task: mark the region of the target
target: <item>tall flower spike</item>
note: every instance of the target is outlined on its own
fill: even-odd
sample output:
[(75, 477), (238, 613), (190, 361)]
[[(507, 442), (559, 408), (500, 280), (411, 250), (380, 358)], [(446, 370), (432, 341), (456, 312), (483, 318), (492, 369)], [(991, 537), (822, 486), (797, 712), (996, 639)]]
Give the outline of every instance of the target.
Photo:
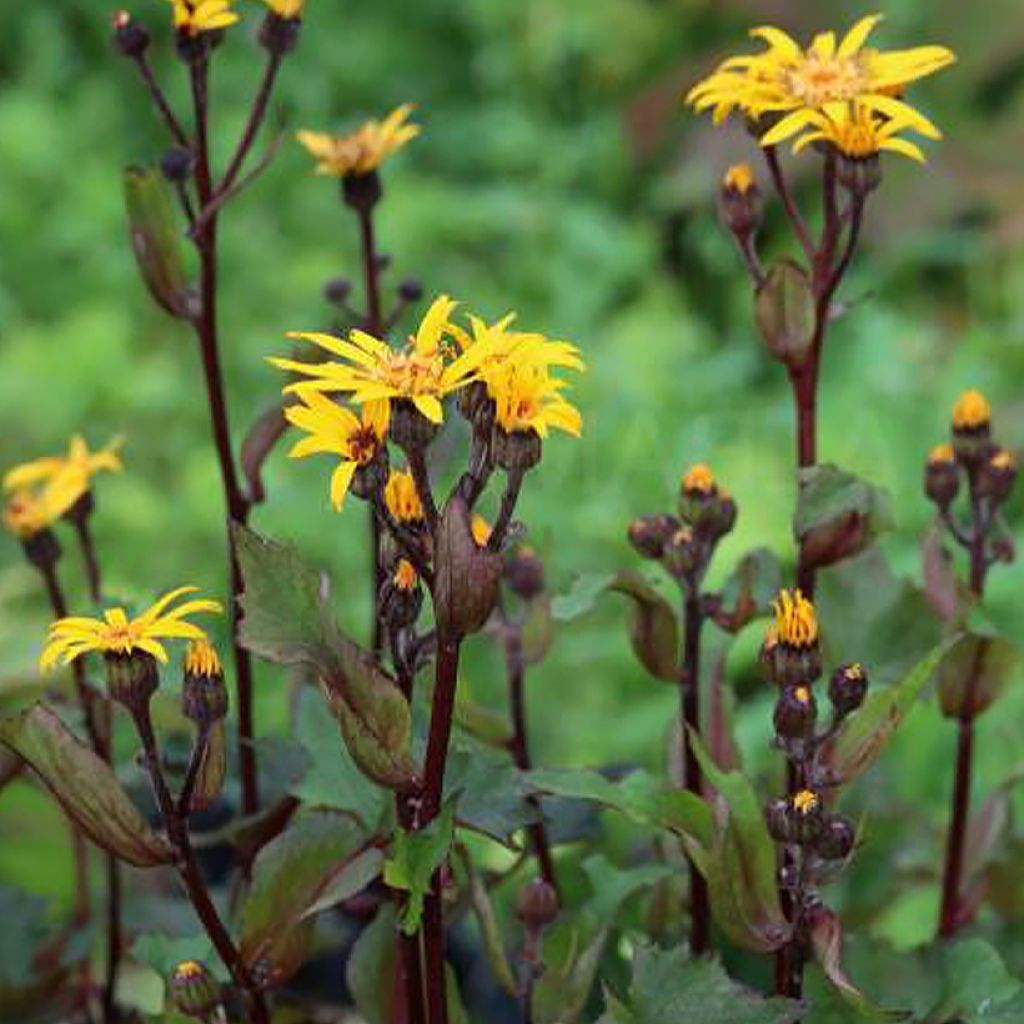
[[(421, 126), (406, 123), (414, 108), (413, 104), (404, 104), (392, 111), (383, 121), (368, 120), (353, 132), (336, 135), (305, 130), (297, 133), (297, 139), (317, 161), (316, 173), (339, 178), (368, 174), (378, 169), (385, 160), (411, 140), (420, 134)], [(274, 7), (288, 4), (289, 0), (266, 0)]]
[(317, 391), (306, 391), (299, 394), (300, 403), (285, 407), (287, 421), (309, 434), (294, 445), (288, 455), (292, 458), (301, 458), (316, 454), (336, 454), (341, 460), (332, 477), (330, 490), (332, 506), (340, 512), (355, 473), (374, 459), (383, 442), (389, 420), (389, 404), (385, 401), (368, 402), (363, 406), (361, 418)]
[(938, 71), (956, 60), (947, 47), (933, 45), (883, 53), (865, 44), (882, 16), (873, 14), (858, 21), (838, 44), (834, 32), (819, 33), (805, 50), (781, 29), (765, 26), (754, 29), (750, 34), (766, 43), (768, 48), (757, 54), (731, 57), (691, 89), (685, 100), (699, 112), (710, 110), (717, 125), (737, 109), (755, 122), (764, 115), (783, 115), (761, 139), (762, 145), (775, 145), (812, 125), (811, 114), (835, 110), (835, 104), (857, 101), (868, 111), (901, 122), (926, 136), (937, 132), (931, 122), (899, 97), (908, 84)]
[(185, 595), (196, 592), (198, 588), (186, 586), (167, 593), (139, 616), (130, 620), (122, 607), (109, 608), (102, 619), (83, 617), (66, 617), (51, 623), (48, 641), (40, 657), (40, 668), (44, 671), (52, 669), (60, 662), (68, 664), (84, 654), (94, 651), (107, 655), (131, 655), (137, 651), (145, 652), (163, 663), (168, 661), (167, 651), (160, 641), (167, 639), (203, 640), (206, 634), (200, 627), (186, 620), (188, 616), (203, 612), (221, 613), (222, 607), (218, 602), (207, 599), (192, 599), (170, 609), (173, 603)]

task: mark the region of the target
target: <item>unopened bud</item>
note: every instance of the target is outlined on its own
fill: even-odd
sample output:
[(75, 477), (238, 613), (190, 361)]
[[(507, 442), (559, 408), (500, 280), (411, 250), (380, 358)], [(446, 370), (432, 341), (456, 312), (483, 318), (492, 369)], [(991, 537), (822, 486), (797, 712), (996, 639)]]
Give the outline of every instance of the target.
[(862, 199), (878, 188), (882, 179), (881, 165), (877, 154), (865, 157), (853, 158), (840, 155), (837, 170), (837, 181), (853, 195)]
[(405, 278), (399, 283), (398, 290), (398, 295), (404, 302), (411, 303), (417, 302), (422, 298), (423, 292), (423, 288), (422, 284), (418, 279), (412, 278)]
[(174, 146), (165, 151), (160, 161), (161, 172), (166, 179), (173, 183), (180, 183), (186, 181), (192, 173), (194, 162), (193, 154), (186, 147)]
[(833, 674), (829, 683), (829, 698), (838, 717), (842, 718), (859, 708), (865, 699), (869, 683), (868, 677), (862, 665), (857, 663), (839, 666)]
[(804, 844), (813, 842), (822, 833), (825, 823), (825, 810), (820, 796), (812, 790), (805, 788), (793, 794), (789, 800), (789, 815), (795, 841)]
[(344, 304), (350, 296), (352, 289), (352, 284), (349, 279), (342, 277), (336, 277), (327, 281), (323, 287), (323, 295), (327, 302), (338, 305)]
[(826, 815), (822, 828), (815, 838), (813, 844), (814, 853), (826, 860), (836, 861), (845, 859), (853, 850), (855, 839), (855, 832), (851, 823), (842, 816), (835, 814)]
[(527, 547), (520, 547), (506, 556), (504, 568), (504, 581), (512, 592), (525, 601), (529, 601), (540, 595), (545, 590), (545, 574), (543, 562), (533, 550)]
[(168, 999), (175, 1010), (184, 1015), (204, 1020), (220, 1005), (220, 986), (207, 967), (199, 961), (187, 960), (178, 964), (171, 973), (168, 983)]
[(749, 164), (741, 163), (730, 167), (724, 176), (719, 195), (719, 215), (724, 226), (739, 239), (744, 240), (757, 229), (761, 221), (761, 197), (754, 173)]
[(925, 494), (941, 509), (947, 509), (958, 493), (960, 484), (959, 473), (952, 445), (939, 445), (932, 449), (925, 466), (924, 483)]
[(683, 525), (666, 541), (661, 559), (662, 563), (671, 576), (677, 579), (684, 579), (690, 576), (700, 568), (703, 550), (695, 537), (692, 528)]
[(982, 393), (976, 390), (968, 390), (961, 394), (954, 405), (952, 416), (952, 430), (953, 446), (958, 458), (966, 463), (976, 462), (981, 456), (989, 454), (991, 427), (991, 408), (989, 402)]
[(190, 643), (185, 656), (182, 695), (182, 709), (184, 716), (200, 726), (209, 726), (221, 720), (226, 716), (228, 708), (228, 696), (221, 664), (214, 647), (204, 638)]
[(790, 808), (787, 800), (780, 798), (769, 800), (765, 808), (765, 819), (769, 834), (778, 842), (783, 843), (792, 842), (793, 832), (790, 822)]
[(495, 425), (492, 436), (492, 451), (495, 463), (507, 472), (524, 472), (536, 466), (540, 461), (542, 453), (542, 439), (532, 430), (507, 432), (499, 426)]
[(773, 355), (792, 369), (798, 369), (804, 365), (811, 351), (816, 314), (813, 290), (807, 274), (794, 260), (782, 259), (771, 267), (755, 298), (755, 319), (766, 346)]
[(392, 441), (405, 451), (415, 451), (424, 449), (433, 441), (441, 426), (430, 420), (420, 412), (410, 400), (402, 399), (392, 402), (389, 436)]
[(996, 448), (988, 457), (980, 467), (977, 474), (977, 486), (979, 494), (989, 498), (996, 504), (1000, 504), (1008, 498), (1013, 489), (1017, 474), (1016, 462), (1011, 452), (1002, 448)]
[(557, 917), (559, 910), (558, 897), (554, 887), (538, 877), (520, 889), (517, 900), (517, 915), (527, 928), (535, 931), (550, 925)]
[(813, 692), (809, 686), (805, 684), (784, 687), (780, 693), (774, 710), (773, 719), (776, 734), (785, 739), (807, 740), (813, 736), (817, 715), (816, 701)]
[(412, 625), (418, 617), (423, 603), (423, 594), (418, 575), (412, 564), (404, 558), (398, 560), (393, 572), (383, 583), (380, 592), (380, 610), (383, 621), (393, 629), (401, 629)]
[(137, 59), (143, 56), (149, 46), (150, 38), (149, 33), (145, 26), (135, 20), (127, 10), (119, 10), (113, 15), (114, 42), (117, 49), (126, 57), (133, 59)]
[(628, 528), (628, 539), (633, 548), (643, 557), (654, 560), (660, 559), (669, 540), (681, 528), (681, 523), (676, 517), (667, 515), (654, 515), (639, 518), (633, 521)]
[[(296, 47), (301, 27), (301, 16), (302, 2), (288, 5), (280, 4), (282, 9), (288, 8), (289, 13), (285, 16), (273, 10), (268, 13), (260, 29), (258, 39), (259, 43), (269, 53), (280, 57), (290, 53)], [(292, 15), (291, 10), (296, 11)]]

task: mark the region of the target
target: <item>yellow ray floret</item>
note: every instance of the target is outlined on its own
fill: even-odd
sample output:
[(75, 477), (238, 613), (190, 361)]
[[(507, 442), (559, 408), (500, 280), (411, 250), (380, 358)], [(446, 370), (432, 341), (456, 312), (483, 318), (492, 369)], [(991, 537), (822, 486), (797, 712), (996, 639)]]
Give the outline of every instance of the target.
[(955, 459), (954, 452), (952, 446), (948, 444), (941, 444), (932, 448), (927, 460), (928, 464), (935, 465), (953, 463)]
[(287, 20), (292, 20), (301, 17), (304, 7), (304, 0), (263, 0), (269, 9), (280, 18)]
[(691, 467), (682, 479), (682, 488), (684, 492), (689, 493), (711, 494), (716, 488), (716, 482), (713, 472), (707, 464), (699, 463)]
[(789, 137), (795, 132), (805, 131), (794, 141), (793, 152), (799, 152), (813, 142), (829, 143), (845, 157), (856, 160), (868, 159), (884, 152), (893, 152), (923, 163), (926, 157), (918, 145), (900, 137), (899, 132), (915, 131), (933, 138), (939, 138), (938, 131), (924, 132), (919, 124), (910, 124), (903, 116), (884, 117), (860, 102), (830, 105), (825, 112), (811, 110), (798, 112), (784, 119), (763, 137), (762, 142), (767, 145), (774, 140)]
[(232, 8), (233, 0), (169, 0), (173, 7), (174, 27), (183, 35), (193, 38), (203, 33), (227, 28), (239, 21), (239, 16)]
[(805, 598), (799, 589), (792, 591), (782, 589), (773, 604), (775, 618), (773, 635), (778, 643), (798, 648), (810, 647), (818, 642), (819, 628), (813, 604)]
[(456, 354), (451, 343), (450, 317), (456, 303), (443, 294), (437, 298), (426, 313), (417, 332), (402, 349), (396, 349), (362, 330), (354, 329), (346, 340), (325, 333), (290, 332), (288, 338), (308, 341), (340, 357), (341, 361), (306, 363), (289, 359), (271, 358), (271, 363), (279, 368), (303, 375), (309, 379), (285, 387), (285, 392), (346, 392), (356, 404), (389, 400), (409, 400), (428, 419), (435, 423), (443, 421), (441, 398), (473, 380), (483, 353), (471, 352)]
[(715, 123), (720, 123), (736, 110), (755, 120), (766, 114), (787, 115), (761, 140), (763, 145), (773, 145), (795, 134), (806, 125), (795, 116), (811, 111), (828, 112), (833, 105), (857, 102), (870, 112), (889, 118), (900, 119), (905, 125), (927, 136), (935, 136), (936, 128), (914, 108), (899, 98), (907, 84), (932, 74), (953, 62), (956, 56), (946, 47), (932, 45), (897, 51), (882, 52), (866, 45), (868, 37), (882, 16), (870, 15), (857, 22), (838, 45), (834, 32), (819, 33), (805, 49), (782, 30), (766, 25), (750, 32), (768, 47), (760, 53), (731, 57), (691, 89), (685, 100), (699, 112), (711, 109)]
[(309, 434), (294, 445), (289, 453), (291, 458), (301, 458), (316, 454), (334, 454), (341, 460), (332, 477), (330, 490), (332, 506), (341, 511), (353, 477), (357, 469), (368, 464), (374, 457), (382, 444), (389, 422), (389, 404), (385, 401), (366, 402), (359, 417), (316, 390), (299, 392), (299, 403), (285, 407), (285, 416), (289, 422)]
[(51, 526), (55, 518), (50, 507), (43, 498), (29, 490), (17, 491), (9, 497), (4, 506), (3, 519), (5, 528), (21, 540), (27, 540)]
[(582, 420), (579, 410), (562, 396), (561, 391), (567, 386), (566, 382), (552, 377), (543, 363), (527, 359), (512, 359), (487, 379), (488, 390), (495, 403), (496, 422), (506, 433), (533, 432), (544, 439), (553, 427), (576, 437), (582, 436)]
[(197, 587), (185, 586), (167, 593), (138, 617), (130, 620), (122, 606), (105, 610), (104, 618), (70, 617), (59, 619), (50, 626), (48, 642), (40, 656), (40, 666), (45, 672), (60, 663), (66, 664), (91, 651), (115, 655), (130, 655), (137, 651), (145, 652), (165, 663), (168, 659), (166, 648), (158, 641), (165, 639), (202, 640), (207, 635), (200, 627), (186, 620), (187, 616), (203, 612), (219, 613), (223, 610), (218, 602), (207, 599), (191, 599), (168, 611), (169, 607), (184, 595), (197, 592)]
[(952, 414), (952, 426), (958, 430), (968, 430), (981, 428), (989, 424), (991, 416), (991, 410), (990, 403), (980, 391), (971, 389), (962, 393), (955, 402)]
[(219, 657), (215, 649), (206, 636), (190, 641), (187, 648), (184, 663), (185, 672), (190, 675), (212, 677), (221, 675), (223, 671)]
[(385, 503), (393, 518), (401, 523), (420, 522), (424, 517), (423, 506), (411, 473), (406, 471), (392, 471), (385, 487)]
[(297, 133), (298, 140), (317, 161), (317, 173), (340, 178), (366, 174), (378, 169), (386, 159), (421, 132), (420, 126), (406, 123), (414, 108), (412, 104), (404, 104), (392, 111), (383, 121), (368, 120), (351, 133), (336, 135), (305, 130)]
[(485, 547), (489, 541), (492, 531), (492, 525), (481, 515), (475, 512), (471, 519), (471, 533), (476, 544), (480, 547)]
[(123, 441), (118, 436), (101, 449), (91, 452), (82, 436), (73, 435), (66, 455), (48, 456), (15, 466), (4, 475), (3, 490), (12, 491), (43, 485), (49, 488), (48, 499), (53, 506), (63, 504), (66, 511), (90, 486), (93, 477), (102, 472), (120, 472), (124, 466), (118, 454)]
[(394, 573), (392, 579), (394, 586), (401, 591), (408, 592), (414, 589), (418, 581), (418, 575), (413, 565), (407, 559), (399, 559)]

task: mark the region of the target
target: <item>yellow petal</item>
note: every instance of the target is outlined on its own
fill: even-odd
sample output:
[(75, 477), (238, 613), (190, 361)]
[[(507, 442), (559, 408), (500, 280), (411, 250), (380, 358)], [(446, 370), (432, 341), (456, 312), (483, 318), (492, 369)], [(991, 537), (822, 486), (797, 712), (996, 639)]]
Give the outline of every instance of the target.
[(909, 157), (922, 164), (926, 162), (925, 156), (921, 149), (913, 143), (907, 140), (899, 138), (887, 138), (879, 142), (879, 149), (898, 153)]
[(330, 493), (332, 505), (336, 511), (342, 511), (346, 495), (357, 467), (356, 461), (343, 461), (332, 474)]
[(839, 46), (836, 56), (841, 59), (854, 56), (863, 46), (873, 29), (884, 17), (880, 14), (873, 14), (861, 18), (848, 32)]
[(417, 395), (412, 398), (414, 405), (427, 419), (436, 424), (443, 423), (443, 410), (440, 402), (435, 396)]
[(815, 111), (804, 109), (800, 109), (784, 117), (765, 134), (760, 140), (760, 144), (764, 147), (775, 145), (787, 139), (809, 124), (814, 124)]

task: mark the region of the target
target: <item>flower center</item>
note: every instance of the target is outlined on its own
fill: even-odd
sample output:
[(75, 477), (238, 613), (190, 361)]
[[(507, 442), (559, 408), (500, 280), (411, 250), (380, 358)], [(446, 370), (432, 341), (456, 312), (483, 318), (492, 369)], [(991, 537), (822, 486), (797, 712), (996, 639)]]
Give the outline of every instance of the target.
[(379, 446), (379, 441), (374, 430), (368, 426), (361, 426), (347, 437), (349, 457), (361, 466), (367, 465), (374, 457)]
[(818, 108), (828, 102), (850, 100), (865, 90), (865, 78), (860, 61), (855, 58), (824, 57), (812, 52), (785, 73), (785, 82), (789, 92), (805, 106)]
[(418, 355), (413, 352), (400, 352), (392, 355), (382, 364), (379, 370), (380, 379), (404, 395), (437, 394), (443, 369), (443, 361), (440, 357)]

